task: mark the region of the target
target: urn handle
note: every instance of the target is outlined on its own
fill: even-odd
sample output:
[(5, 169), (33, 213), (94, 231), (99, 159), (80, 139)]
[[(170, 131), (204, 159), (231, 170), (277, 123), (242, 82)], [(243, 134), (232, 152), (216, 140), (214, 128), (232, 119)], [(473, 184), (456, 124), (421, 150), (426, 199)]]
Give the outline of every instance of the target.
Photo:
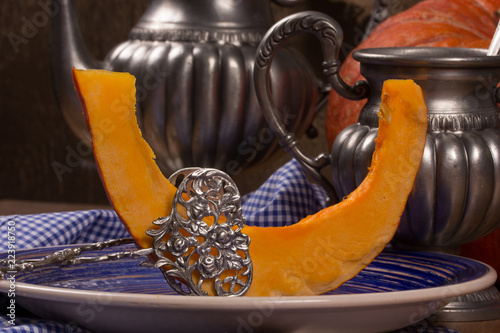
[(325, 189), (329, 196), (327, 204), (332, 204), (338, 201), (331, 182), (319, 172), (330, 163), (330, 156), (324, 153), (314, 157), (302, 151), (298, 146), (298, 141), (292, 133), (288, 131), (280, 116), (280, 112), (275, 107), (272, 101), (269, 80), (269, 72), (273, 57), (281, 45), (289, 38), (299, 33), (311, 33), (319, 39), (323, 53), (323, 68), (330, 84), (340, 95), (346, 98), (356, 100), (366, 98), (369, 93), (369, 87), (367, 81), (358, 81), (352, 87), (344, 82), (339, 73), (340, 66), (339, 55), (340, 48), (343, 38), (343, 32), (341, 27), (334, 19), (320, 12), (306, 11), (288, 16), (278, 22), (266, 33), (257, 50), (254, 69), (254, 79), (257, 98), (269, 125), (278, 139), (281, 146), (299, 162), (302, 168), (314, 181)]

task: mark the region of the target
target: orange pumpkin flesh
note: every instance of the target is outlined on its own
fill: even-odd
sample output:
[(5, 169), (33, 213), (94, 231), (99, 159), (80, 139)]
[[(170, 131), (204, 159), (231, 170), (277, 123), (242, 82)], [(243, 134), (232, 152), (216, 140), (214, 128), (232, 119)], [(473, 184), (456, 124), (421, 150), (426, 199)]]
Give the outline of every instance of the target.
[(102, 181), (110, 201), (129, 232), (139, 246), (147, 248), (152, 246), (152, 238), (144, 233), (151, 228), (151, 222), (170, 213), (173, 199), (176, 189), (163, 175), (155, 163), (153, 151), (142, 137), (135, 114), (135, 78), (127, 73), (115, 73), (99, 70), (79, 71), (74, 69), (73, 75), (74, 82), (84, 110), (84, 114), (91, 134), (94, 155)]
[[(247, 296), (316, 295), (332, 290), (354, 276), (374, 259), (392, 238), (396, 230), (420, 164), (427, 128), (427, 111), (421, 90), (413, 81), (386, 81), (382, 96), (379, 136), (369, 174), (360, 186), (347, 198), (337, 205), (325, 209), (291, 226), (274, 228), (266, 228), (246, 226), (242, 231), (251, 237), (250, 252), (254, 268), (254, 277)], [(152, 241), (144, 231), (153, 227), (151, 222), (157, 218), (169, 214), (175, 190), (162, 175), (154, 161), (154, 154), (141, 136), (135, 118), (134, 77), (128, 74), (89, 70), (73, 70), (73, 77), (93, 139), (93, 149), (100, 172), (111, 203), (126, 226), (139, 245), (143, 247), (152, 247)], [(106, 131), (100, 130), (101, 124), (110, 121), (110, 129)], [(123, 100), (127, 105), (114, 111)]]

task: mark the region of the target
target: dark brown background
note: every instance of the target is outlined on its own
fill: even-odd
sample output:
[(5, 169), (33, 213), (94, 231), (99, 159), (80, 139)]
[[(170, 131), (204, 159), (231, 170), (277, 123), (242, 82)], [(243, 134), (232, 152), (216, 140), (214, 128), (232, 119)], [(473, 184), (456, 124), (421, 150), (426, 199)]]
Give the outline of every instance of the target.
[[(0, 116), (0, 199), (13, 199), (104, 204), (107, 200), (91, 156), (75, 159), (70, 152), (77, 149), (79, 141), (68, 128), (57, 106), (51, 86), (49, 62), (49, 39), (50, 21), (40, 5), (50, 0), (1, 0), (0, 6)], [(102, 59), (113, 46), (127, 38), (129, 31), (150, 3), (146, 0), (75, 0), (79, 21), (86, 45), (95, 58)], [(344, 1), (310, 0), (304, 5), (286, 9), (273, 5), (275, 16), (279, 18), (296, 11), (310, 9), (323, 11), (339, 21), (345, 32), (345, 50), (349, 49), (359, 43), (360, 31), (364, 29), (373, 5), (373, 0)], [(245, 193), (259, 185), (265, 178), (289, 157), (285, 156), (256, 172), (251, 181), (239, 179), (240, 190)], [(316, 68), (320, 65), (320, 56), (314, 43), (297, 38), (295, 45), (306, 53)], [(323, 134), (323, 121), (321, 113), (315, 122), (321, 134), (319, 138), (304, 143), (318, 150), (327, 149)], [(62, 182), (57, 176), (53, 168), (55, 161), (67, 166), (67, 157), (77, 166), (62, 175)], [(24, 38), (18, 45), (13, 41), (16, 36)]]

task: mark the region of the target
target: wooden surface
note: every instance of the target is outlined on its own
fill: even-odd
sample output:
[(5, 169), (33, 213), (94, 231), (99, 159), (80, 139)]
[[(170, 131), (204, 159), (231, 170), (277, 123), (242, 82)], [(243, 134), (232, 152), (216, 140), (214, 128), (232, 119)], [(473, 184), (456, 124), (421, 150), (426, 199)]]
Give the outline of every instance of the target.
[(113, 209), (110, 205), (102, 204), (95, 204), (77, 203), (69, 204), (65, 202), (50, 202), (38, 201), (16, 200), (7, 199), (5, 200), (0, 200), (0, 215), (39, 214), (45, 213), (60, 212), (74, 211), (98, 209)]
[(493, 333), (500, 332), (500, 320), (493, 320), (491, 321), (469, 322), (437, 322), (436, 324), (442, 325), (450, 329), (456, 330), (461, 333)]
[[(107, 204), (107, 200), (95, 167), (91, 154), (73, 155), (79, 146), (79, 141), (66, 124), (57, 106), (52, 89), (49, 64), (49, 41), (50, 19), (42, 4), (49, 0), (1, 0), (0, 5), (0, 92), (0, 198), (79, 203)], [(112, 47), (126, 39), (131, 28), (146, 9), (149, 2), (145, 0), (75, 0), (79, 21), (87, 48), (96, 59), (102, 60)], [(345, 52), (353, 48), (360, 39), (360, 34), (366, 23), (374, 0), (323, 0), (319, 1), (309, 0), (303, 5), (292, 8), (283, 8), (273, 5), (273, 10), (277, 19), (296, 11), (309, 9), (322, 11), (331, 15), (341, 23), (345, 31)], [(245, 193), (257, 187), (278, 167), (290, 158), (286, 154), (281, 159), (257, 169), (248, 177), (237, 179), (241, 192)], [(298, 38), (294, 46), (303, 49), (316, 68), (320, 68), (321, 53), (315, 41)], [(315, 123), (321, 135), (316, 140), (304, 140), (304, 145), (311, 148), (311, 153), (326, 151), (327, 147), (323, 133), (323, 120), (321, 112)], [(68, 161), (75, 165), (58, 176), (57, 165), (69, 166)]]

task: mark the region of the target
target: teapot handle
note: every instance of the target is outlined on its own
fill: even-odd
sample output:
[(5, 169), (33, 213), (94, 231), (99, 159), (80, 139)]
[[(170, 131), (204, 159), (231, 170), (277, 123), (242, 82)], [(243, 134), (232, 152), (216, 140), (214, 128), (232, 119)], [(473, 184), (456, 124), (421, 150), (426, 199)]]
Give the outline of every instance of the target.
[(343, 97), (355, 100), (366, 98), (369, 92), (369, 87), (367, 81), (358, 81), (352, 87), (345, 83), (339, 74), (340, 64), (338, 57), (343, 37), (343, 31), (339, 24), (330, 17), (320, 12), (304, 11), (289, 16), (276, 23), (266, 34), (258, 47), (254, 67), (254, 79), (257, 98), (269, 125), (278, 139), (281, 146), (298, 161), (304, 171), (319, 185), (328, 193), (327, 204), (332, 204), (338, 201), (332, 183), (319, 172), (330, 163), (330, 156), (325, 153), (313, 157), (302, 151), (298, 146), (298, 141), (293, 134), (288, 131), (272, 102), (269, 81), (269, 72), (273, 57), (278, 48), (289, 38), (299, 33), (305, 32), (313, 34), (319, 39), (324, 57), (323, 65), (324, 73), (328, 78), (330, 85)]

